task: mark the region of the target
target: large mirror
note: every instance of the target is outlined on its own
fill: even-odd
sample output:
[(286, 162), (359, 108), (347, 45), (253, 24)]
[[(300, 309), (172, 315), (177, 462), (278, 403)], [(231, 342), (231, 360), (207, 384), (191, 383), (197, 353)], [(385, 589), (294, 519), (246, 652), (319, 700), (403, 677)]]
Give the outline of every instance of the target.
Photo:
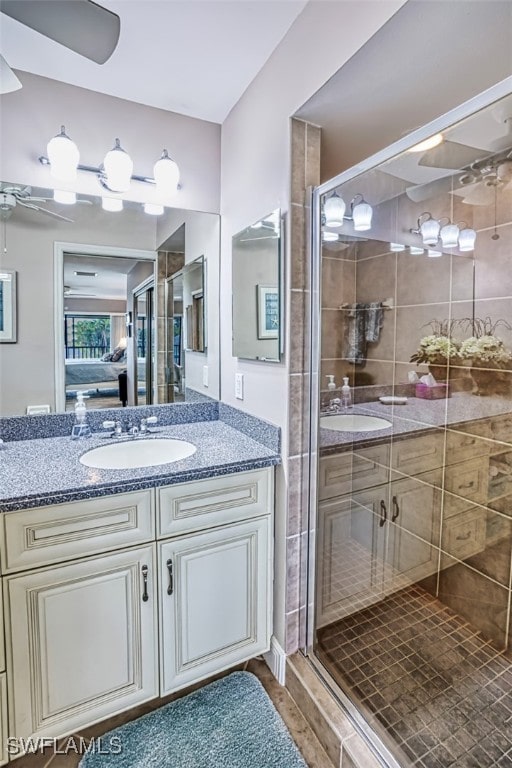
[[(0, 217), (1, 269), (17, 271), (17, 342), (0, 345), (0, 416), (45, 412), (61, 412), (74, 409), (77, 391), (87, 391), (89, 408), (119, 407), (219, 397), (219, 216), (170, 208), (161, 216), (148, 215), (140, 204), (125, 201), (121, 212), (104, 211), (99, 197), (81, 195), (74, 206), (55, 202), (52, 191), (3, 181), (0, 189), (16, 199), (16, 204), (6, 206)], [(186, 336), (179, 364), (183, 386), (177, 391), (168, 327), (172, 319), (166, 292), (168, 280), (178, 273), (191, 275), (188, 289), (196, 326), (192, 345), (188, 345)], [(24, 206), (23, 201), (47, 209), (50, 213)], [(28, 196), (44, 201), (31, 203)]]
[(247, 359), (276, 362), (280, 361), (282, 348), (281, 251), (281, 219), (280, 210), (276, 210), (267, 216), (235, 235), (232, 242), (233, 333), (233, 356)]

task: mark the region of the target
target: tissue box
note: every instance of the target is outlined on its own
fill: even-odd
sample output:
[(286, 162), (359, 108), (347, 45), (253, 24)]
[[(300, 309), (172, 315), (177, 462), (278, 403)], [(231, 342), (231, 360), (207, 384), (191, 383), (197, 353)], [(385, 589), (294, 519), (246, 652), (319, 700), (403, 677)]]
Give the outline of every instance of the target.
[(433, 386), (429, 386), (423, 383), (417, 383), (415, 386), (415, 394), (417, 398), (432, 400), (435, 399), (441, 399), (450, 397), (449, 386), (447, 383), (438, 383)]

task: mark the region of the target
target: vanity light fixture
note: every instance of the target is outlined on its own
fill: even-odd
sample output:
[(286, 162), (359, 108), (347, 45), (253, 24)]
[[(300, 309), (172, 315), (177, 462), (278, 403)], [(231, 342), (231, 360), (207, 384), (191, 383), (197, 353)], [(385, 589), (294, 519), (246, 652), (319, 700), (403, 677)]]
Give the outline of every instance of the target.
[[(373, 212), (372, 206), (365, 201), (363, 196), (359, 193), (351, 200), (351, 207), (354, 230), (357, 231), (366, 231), (371, 229), (371, 224)], [(361, 199), (358, 203), (354, 202), (359, 198)]]
[(401, 252), (405, 250), (405, 245), (398, 243), (390, 243), (390, 251), (393, 252)]
[(343, 224), (346, 207), (344, 200), (334, 190), (334, 193), (324, 201), (324, 207), (325, 225), (329, 227), (341, 227)]
[(144, 210), (146, 214), (158, 216), (164, 214), (164, 206), (162, 205), (151, 203), (144, 203)]
[(423, 255), (424, 253), (424, 249), (419, 247), (413, 246), (409, 246), (409, 251), (411, 255)]
[[(411, 233), (421, 235), (424, 245), (429, 247), (437, 245), (440, 241), (443, 248), (457, 248), (462, 252), (468, 252), (474, 250), (476, 239), (476, 234), (475, 230), (468, 227), (464, 221), (459, 224), (452, 223), (448, 217), (444, 217), (439, 220), (433, 218), (431, 212), (423, 212), (417, 220), (417, 228), (409, 230)], [(442, 255), (437, 250), (433, 252), (433, 256)], [(424, 252), (421, 249), (417, 249), (414, 253)], [(413, 246), (409, 251), (413, 253)], [(447, 222), (442, 225), (443, 221)]]
[(100, 166), (92, 166), (79, 163), (80, 155), (78, 148), (65, 132), (65, 127), (61, 125), (61, 132), (50, 140), (47, 146), (47, 156), (39, 156), (39, 163), (50, 166), (50, 172), (53, 177), (68, 182), (76, 180), (77, 170), (95, 174), (102, 188), (116, 193), (127, 192), (132, 180), (151, 185), (156, 191), (157, 196), (163, 204), (169, 201), (181, 187), (179, 183), (179, 169), (177, 164), (169, 155), (165, 148), (162, 152), (161, 156), (155, 163), (153, 169), (154, 177), (138, 175), (133, 173), (133, 162), (129, 154), (123, 149), (119, 138), (115, 139), (114, 147), (106, 153), (103, 162)]
[(54, 192), (54, 201), (61, 204), (69, 205), (73, 205), (77, 203), (76, 193), (71, 191), (61, 190), (56, 189)]
[(456, 224), (452, 223), (450, 219), (447, 219), (447, 223), (442, 226), (439, 233), (442, 244), (444, 248), (453, 248), (457, 247), (458, 243), (459, 232), (459, 228)]
[[(423, 212), (418, 219), (418, 230), (411, 230), (417, 234), (421, 234), (422, 239), (424, 246), (429, 246), (436, 245), (438, 240), (441, 226), (438, 220), (433, 218), (429, 212)], [(428, 217), (421, 221), (424, 216)]]
[(469, 252), (474, 250), (476, 239), (476, 231), (473, 229), (466, 226), (465, 222), (461, 222), (459, 225), (460, 230), (459, 234), (458, 243), (459, 251), (464, 252)]
[(325, 231), (322, 231), (322, 241), (325, 242), (335, 242), (339, 239), (337, 233), (323, 230)]
[(76, 179), (77, 171), (79, 164), (79, 151), (76, 145), (65, 132), (65, 126), (62, 124), (60, 133), (53, 137), (47, 144), (47, 161), (50, 166), (50, 172), (53, 177), (62, 181), (72, 181)]
[(103, 210), (110, 212), (119, 212), (123, 210), (123, 200), (120, 198), (114, 198), (102, 196), (102, 206)]

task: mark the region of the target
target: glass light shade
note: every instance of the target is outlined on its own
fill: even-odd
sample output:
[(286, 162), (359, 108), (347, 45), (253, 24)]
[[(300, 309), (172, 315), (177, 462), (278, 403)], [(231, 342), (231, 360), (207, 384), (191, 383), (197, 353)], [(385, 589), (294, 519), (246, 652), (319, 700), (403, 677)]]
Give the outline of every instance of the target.
[(54, 201), (61, 204), (72, 205), (76, 203), (76, 193), (72, 191), (60, 190), (55, 189), (54, 192)]
[(105, 181), (109, 189), (115, 192), (124, 192), (128, 190), (130, 185), (131, 176), (133, 172), (133, 162), (127, 152), (121, 148), (119, 139), (116, 138), (114, 148), (106, 153), (103, 163), (104, 170), (106, 178)]
[(344, 200), (334, 191), (333, 195), (325, 199), (323, 207), (324, 209), (325, 225), (329, 227), (342, 227), (346, 208)]
[(150, 203), (144, 203), (144, 210), (146, 214), (153, 215), (162, 215), (164, 212), (164, 206), (162, 205)]
[(440, 251), (428, 249), (428, 257), (433, 258), (437, 258), (442, 256), (442, 252)]
[(170, 158), (166, 149), (164, 149), (161, 158), (154, 164), (154, 178), (158, 195), (165, 199), (175, 194), (177, 190), (179, 182), (179, 168), (175, 161)]
[(50, 165), (50, 172), (53, 177), (62, 181), (72, 181), (76, 178), (79, 161), (79, 151), (75, 143), (66, 135), (64, 126), (61, 126), (61, 133), (52, 138), (47, 145), (47, 155)]
[(424, 245), (428, 246), (436, 244), (439, 238), (440, 226), (439, 222), (435, 219), (431, 218), (423, 222), (420, 226), (420, 231)]
[(440, 231), (440, 237), (444, 248), (450, 248), (457, 247), (458, 243), (459, 231), (459, 227), (455, 224), (450, 223), (443, 226)]
[(393, 252), (400, 252), (405, 250), (405, 245), (397, 243), (390, 243), (390, 251)]
[(439, 145), (445, 139), (441, 133), (438, 133), (417, 144), (407, 150), (409, 153), (423, 152), (427, 151)]
[(111, 212), (120, 212), (123, 208), (123, 200), (119, 198), (102, 197), (102, 206), (103, 210)]
[(474, 229), (469, 228), (465, 228), (460, 231), (458, 241), (459, 250), (462, 252), (465, 252), (474, 250), (476, 239), (476, 233)]
[(411, 255), (423, 255), (424, 253), (424, 249), (419, 247), (413, 246), (409, 246), (409, 251)]
[(352, 210), (354, 231), (366, 231), (371, 229), (371, 225), (373, 210), (371, 206), (363, 200), (363, 201), (355, 205)]
[(322, 231), (322, 241), (325, 242), (334, 242), (338, 240), (338, 236), (337, 233), (328, 231)]

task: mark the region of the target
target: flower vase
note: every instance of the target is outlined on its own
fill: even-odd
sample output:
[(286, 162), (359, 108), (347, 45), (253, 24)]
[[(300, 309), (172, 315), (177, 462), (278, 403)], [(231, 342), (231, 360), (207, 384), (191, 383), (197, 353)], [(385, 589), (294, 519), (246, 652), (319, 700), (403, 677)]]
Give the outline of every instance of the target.
[(499, 375), (498, 371), (480, 367), (474, 360), (469, 372), (473, 381), (473, 394), (481, 396), (490, 396), (496, 393), (499, 387)]
[(429, 373), (435, 378), (436, 382), (446, 382), (448, 379), (448, 367), (445, 359), (443, 362), (435, 363), (429, 363), (428, 365)]

